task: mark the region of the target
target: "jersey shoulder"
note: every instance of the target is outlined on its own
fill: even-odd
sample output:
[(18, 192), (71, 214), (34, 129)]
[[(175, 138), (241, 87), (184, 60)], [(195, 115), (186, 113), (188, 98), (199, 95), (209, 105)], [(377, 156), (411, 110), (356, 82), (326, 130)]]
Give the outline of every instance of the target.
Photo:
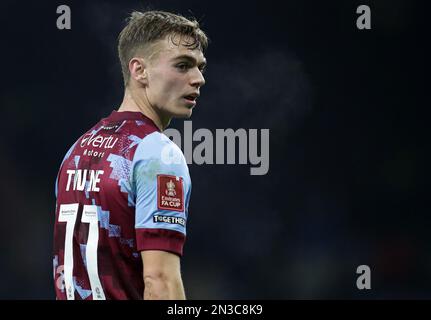
[(189, 179), (189, 173), (187, 163), (182, 150), (164, 134), (159, 132), (153, 132), (142, 139), (142, 140), (137, 147), (132, 163), (132, 167), (135, 173), (139, 173), (139, 176), (153, 176), (161, 173), (179, 176), (183, 176)]
[(158, 159), (162, 161), (165, 165), (186, 165), (186, 161), (183, 153), (181, 149), (172, 141), (164, 134), (160, 132), (153, 132), (145, 136), (140, 143), (137, 148), (134, 159), (134, 162), (147, 159)]

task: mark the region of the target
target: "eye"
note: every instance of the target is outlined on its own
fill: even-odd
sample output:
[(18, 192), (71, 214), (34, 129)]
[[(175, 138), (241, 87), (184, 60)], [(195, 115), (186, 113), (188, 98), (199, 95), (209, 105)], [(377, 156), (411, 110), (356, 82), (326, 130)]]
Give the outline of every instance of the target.
[(202, 74), (204, 74), (206, 70), (206, 67), (204, 66), (202, 67), (199, 68), (199, 69)]
[(180, 63), (176, 65), (176, 68), (182, 71), (187, 71), (190, 67), (188, 63)]

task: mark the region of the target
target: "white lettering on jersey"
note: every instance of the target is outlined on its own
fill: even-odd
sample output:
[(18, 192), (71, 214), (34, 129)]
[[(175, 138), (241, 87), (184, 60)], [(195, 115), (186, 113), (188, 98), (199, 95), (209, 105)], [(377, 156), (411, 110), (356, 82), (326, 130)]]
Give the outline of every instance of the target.
[(117, 137), (114, 141), (113, 136), (106, 137), (100, 136), (102, 135), (94, 136), (94, 133), (90, 133), (88, 134), (87, 134), (82, 138), (80, 146), (82, 147), (87, 146), (92, 146), (98, 148), (98, 147), (108, 149), (113, 148), (116, 143), (119, 139)]
[(89, 182), (86, 191), (90, 191), (99, 192), (100, 190), (97, 185), (100, 181), (100, 175), (105, 172), (102, 170), (88, 170), (86, 169), (82, 170), (79, 169), (75, 170), (67, 170), (68, 178), (67, 182), (66, 191), (69, 191), (72, 179), (73, 178), (72, 190), (84, 191), (87, 179), (89, 175)]
[(99, 174), (103, 174), (103, 170), (89, 170), (91, 171), (90, 180), (91, 191), (99, 192), (100, 190), (98, 186), (97, 188), (97, 183), (101, 182), (100, 181)]

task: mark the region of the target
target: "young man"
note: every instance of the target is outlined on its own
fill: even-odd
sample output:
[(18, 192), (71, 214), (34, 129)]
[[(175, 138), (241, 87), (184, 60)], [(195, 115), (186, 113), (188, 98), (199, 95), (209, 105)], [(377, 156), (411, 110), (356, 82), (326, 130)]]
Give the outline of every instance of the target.
[(185, 240), (191, 182), (185, 158), (180, 149), (162, 133), (173, 117), (189, 118), (205, 81), (202, 74), (206, 63), (203, 53), (207, 46), (207, 37), (196, 22), (167, 12), (149, 11), (144, 13), (134, 12), (127, 25), (120, 34), (118, 48), (125, 85), (124, 99), (119, 109), (103, 119), (76, 141), (66, 155), (61, 165), (56, 183), (56, 206), (54, 240), (54, 280), (57, 299), (186, 299), (180, 272), (180, 258)]

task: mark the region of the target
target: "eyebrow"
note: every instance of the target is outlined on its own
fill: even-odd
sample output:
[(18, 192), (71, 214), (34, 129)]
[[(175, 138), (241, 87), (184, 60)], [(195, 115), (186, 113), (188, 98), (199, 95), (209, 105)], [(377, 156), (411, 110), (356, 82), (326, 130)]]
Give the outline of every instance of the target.
[[(184, 54), (185, 55), (181, 55), (174, 58), (172, 60), (176, 61), (179, 60), (189, 60), (187, 61), (194, 63), (192, 64), (197, 64), (197, 60), (192, 56)], [(199, 67), (205, 67), (206, 65), (206, 59), (204, 59), (199, 65)]]

